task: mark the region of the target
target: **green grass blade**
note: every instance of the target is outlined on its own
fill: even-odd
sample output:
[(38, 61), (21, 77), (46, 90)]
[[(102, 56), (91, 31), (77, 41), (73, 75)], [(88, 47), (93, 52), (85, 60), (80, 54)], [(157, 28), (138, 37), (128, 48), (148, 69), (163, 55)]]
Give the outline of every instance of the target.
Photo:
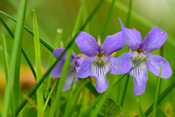
[(155, 100), (153, 106), (153, 110), (152, 117), (156, 117), (157, 103), (159, 94), (160, 86), (160, 81), (162, 70), (162, 62), (161, 64), (160, 71), (158, 80), (157, 85), (155, 96)]
[[(146, 60), (149, 56), (150, 55), (147, 56), (136, 64), (129, 72), (125, 74), (121, 77), (113, 82), (112, 85), (110, 85), (106, 91), (98, 96), (95, 100), (88, 108), (82, 115), (84, 117), (88, 116), (87, 115), (96, 104), (102, 99), (103, 99), (103, 96), (108, 94), (113, 87), (120, 81), (129, 73), (134, 69), (141, 63)], [(96, 109), (96, 113), (100, 110), (100, 106), (99, 105)], [(102, 106), (104, 101), (105, 101), (105, 99), (101, 101), (100, 105)], [(95, 117), (95, 114), (94, 115)]]
[(139, 99), (137, 99), (138, 107), (140, 112), (140, 116), (142, 117), (146, 117), (145, 116), (142, 109), (140, 104)]
[[(45, 42), (43, 38), (39, 37), (41, 44), (43, 44), (50, 52), (54, 52), (52, 51), (54, 50), (52, 46), (50, 46), (46, 41)], [(6, 16), (12, 20), (12, 21), (17, 22), (17, 20), (11, 16), (4, 12), (0, 10), (0, 13)], [(33, 36), (34, 36), (34, 34), (32, 30), (26, 26), (24, 26), (24, 28), (27, 32)]]
[(112, 13), (113, 8), (115, 3), (115, 0), (112, 0), (112, 1), (108, 14), (104, 27), (101, 35), (101, 39), (104, 40), (105, 33), (107, 29), (107, 27), (109, 23)]
[[(30, 61), (28, 57), (23, 48), (22, 49), (22, 53), (28, 64), (35, 78), (36, 78), (36, 74), (31, 62)], [(8, 32), (12, 38), (13, 39), (14, 39), (14, 35), (10, 29), (1, 17), (0, 16), (0, 20), (3, 25)]]
[[(172, 82), (160, 95), (157, 102), (157, 105), (161, 103), (164, 98), (175, 88), (175, 80), (173, 81)], [(149, 116), (150, 112), (151, 113), (153, 108), (153, 104), (151, 104), (151, 105), (145, 112), (145, 116)], [(169, 78), (174, 78), (175, 74), (175, 72), (173, 72), (172, 76)], [(175, 71), (175, 64), (174, 66), (172, 71)]]
[(122, 94), (120, 96), (119, 103), (122, 108), (123, 106), (123, 105), (126, 93), (129, 81), (130, 74), (129, 76), (129, 73), (125, 81), (125, 82), (122, 92)]
[(58, 83), (58, 80), (56, 80), (56, 81), (53, 85), (46, 100), (43, 108), (43, 110), (44, 112), (46, 108), (50, 98), (51, 98), (51, 96), (55, 88), (57, 83)]
[(70, 94), (68, 98), (68, 100), (66, 106), (64, 117), (69, 117), (71, 108), (70, 104), (71, 106), (71, 102), (73, 95), (73, 89), (75, 78), (74, 76), (71, 88)]
[(128, 12), (126, 22), (126, 27), (128, 27), (129, 29), (131, 15), (132, 11), (132, 6), (133, 0), (131, 0), (129, 1), (129, 5)]
[[(56, 38), (54, 48), (60, 48), (61, 46), (61, 40), (63, 31), (60, 29), (58, 29), (57, 32), (58, 33)], [(46, 77), (45, 88), (46, 86), (46, 91), (45, 98), (46, 96), (49, 91), (50, 84), (51, 82), (51, 77), (50, 74), (47, 79)], [(54, 60), (54, 58), (53, 53), (50, 57), (49, 61), (48, 64), (49, 62), (48, 67), (49, 67), (53, 64)], [(45, 110), (45, 109), (44, 108), (44, 110)]]
[(6, 82), (7, 84), (8, 80), (8, 59), (7, 52), (6, 41), (5, 36), (6, 35), (2, 34), (3, 44), (3, 52), (4, 56), (3, 54), (4, 58), (5, 70)]
[[(36, 78), (38, 83), (39, 81), (40, 80), (42, 76), (42, 72), (41, 59), (40, 44), (39, 40), (39, 36), (38, 25), (35, 11), (33, 9), (33, 21), (34, 37), (35, 53), (36, 70)], [(43, 97), (43, 86), (42, 84), (40, 88), (38, 88), (37, 93), (37, 105), (38, 107), (41, 111), (43, 113), (44, 100)], [(38, 113), (38, 116), (40, 116), (40, 113)]]
[[(71, 103), (71, 100), (73, 96), (73, 87), (75, 78), (74, 76), (73, 81), (71, 86), (71, 90), (70, 95), (68, 98), (65, 112), (64, 117), (68, 117), (70, 112), (71, 106), (70, 107)], [(77, 32), (78, 31), (78, 27), (80, 24), (82, 12), (82, 7), (80, 7), (77, 18), (76, 19), (75, 25), (74, 26), (73, 33)], [(72, 50), (68, 50), (70, 51), (74, 50), (73, 49), (74, 48), (71, 48)], [(71, 46), (73, 47), (75, 45)]]
[[(36, 91), (42, 83), (47, 76), (49, 75), (52, 70), (56, 65), (65, 53), (72, 45), (74, 42), (76, 38), (79, 34), (81, 32), (77, 32), (73, 37), (73, 38), (66, 48), (65, 49), (56, 60), (52, 65), (45, 73), (37, 84), (33, 87), (31, 91), (29, 92), (28, 97), (31, 97)], [(82, 31), (85, 27), (87, 24), (92, 18), (100, 7), (104, 1), (105, 0), (101, 0), (93, 11), (87, 19), (85, 23), (83, 24), (79, 30)], [(27, 100), (23, 100), (16, 110), (15, 116), (16, 115), (18, 115), (21, 110), (25, 105), (27, 102)]]
[(20, 2), (20, 8), (19, 6), (18, 16), (19, 22), (17, 24), (15, 35), (15, 40), (13, 46), (11, 59), (10, 66), (10, 72), (7, 85), (6, 89), (4, 105), (3, 112), (3, 117), (6, 117), (7, 116), (10, 99), (11, 89), (11, 84), (13, 79), (13, 75), (16, 67), (17, 57), (18, 59), (17, 55), (19, 55), (18, 53), (21, 48), (19, 48), (22, 43), (23, 30), (24, 26), (25, 12), (26, 12), (27, 0), (24, 0)]
[(58, 105), (61, 95), (62, 88), (63, 88), (67, 73), (67, 71), (68, 71), (71, 58), (72, 54), (73, 46), (73, 44), (68, 51), (66, 59), (64, 64), (63, 67), (61, 75), (57, 89), (56, 96), (54, 102), (53, 108), (51, 110), (51, 117), (53, 117), (58, 106)]
[[(88, 12), (87, 7), (87, 0), (81, 0), (82, 4), (81, 2), (82, 6), (82, 10), (83, 14), (82, 12), (83, 18), (83, 22), (85, 22), (88, 16), (88, 14), (87, 10)], [(90, 25), (88, 23), (84, 30), (86, 32), (90, 33)]]

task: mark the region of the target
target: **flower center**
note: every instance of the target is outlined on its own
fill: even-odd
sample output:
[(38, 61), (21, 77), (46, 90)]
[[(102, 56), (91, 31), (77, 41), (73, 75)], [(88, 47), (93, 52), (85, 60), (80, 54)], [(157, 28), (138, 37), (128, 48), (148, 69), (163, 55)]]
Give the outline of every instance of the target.
[(139, 61), (143, 59), (143, 58), (147, 56), (145, 56), (146, 52), (145, 51), (140, 49), (141, 48), (136, 48), (138, 49), (133, 50), (134, 52), (131, 58), (137, 61)]
[(106, 56), (105, 53), (100, 52), (100, 53), (94, 55), (97, 57), (98, 57), (98, 63), (101, 64), (103, 63), (102, 58), (104, 56)]

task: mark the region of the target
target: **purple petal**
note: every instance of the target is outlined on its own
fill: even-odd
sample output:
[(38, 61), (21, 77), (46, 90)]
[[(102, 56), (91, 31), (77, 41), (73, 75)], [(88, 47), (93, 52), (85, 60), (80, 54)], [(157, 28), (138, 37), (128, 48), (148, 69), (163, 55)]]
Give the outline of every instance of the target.
[[(53, 53), (54, 57), (57, 58), (61, 55), (60, 54), (64, 51), (64, 48), (58, 48), (54, 50)], [(66, 59), (67, 52), (63, 55), (62, 60), (64, 60)], [(72, 52), (72, 58), (76, 58), (76, 56), (74, 52)]]
[(149, 53), (150, 52), (159, 48), (163, 45), (166, 40), (167, 36), (167, 33), (166, 32), (162, 32), (162, 31), (161, 29), (157, 27), (153, 27), (151, 31), (148, 33), (144, 39), (143, 43), (141, 45), (141, 49), (142, 49), (147, 52)]
[(170, 66), (167, 60), (165, 60), (165, 59), (158, 55), (153, 55), (151, 54), (147, 59), (147, 66), (148, 70), (149, 70), (156, 75), (159, 76), (161, 63), (162, 61), (162, 69), (161, 78), (168, 78), (172, 75), (172, 71)]
[(85, 58), (85, 56), (79, 57), (78, 55), (75, 63), (76, 68), (77, 67), (80, 67)]
[(123, 37), (125, 40), (125, 41), (133, 51), (134, 49), (139, 48), (140, 48), (140, 46), (142, 42), (142, 38), (140, 32), (139, 32), (135, 29), (129, 29), (125, 27), (124, 26), (121, 20), (119, 18), (121, 25), (122, 29)]
[(51, 72), (51, 77), (55, 78), (59, 78), (61, 75), (62, 70), (64, 62), (65, 61), (62, 61), (58, 62), (56, 66), (55, 66)]
[(118, 74), (127, 73), (131, 70), (132, 66), (130, 64), (130, 60), (132, 52), (128, 53), (125, 53), (121, 55), (118, 59), (118, 62), (116, 66), (116, 70), (115, 70), (114, 74)]
[(108, 82), (106, 78), (106, 75), (102, 76), (104, 77), (96, 77), (97, 80), (96, 89), (99, 93), (101, 93), (105, 91), (106, 91), (106, 90), (108, 87)]
[[(76, 72), (75, 66), (70, 66), (67, 72), (66, 78), (64, 84), (62, 91), (64, 91), (70, 88), (72, 84), (73, 80), (74, 76), (75, 78)], [(75, 80), (75, 82), (79, 79), (76, 77)]]
[(85, 58), (83, 62), (80, 67), (79, 72), (78, 70), (77, 76), (80, 78), (85, 78), (89, 76), (91, 76), (92, 72), (91, 74), (91, 66), (92, 58)]
[(107, 55), (109, 55), (116, 51), (117, 51), (123, 48), (125, 44), (122, 34), (122, 32), (119, 32), (113, 35), (107, 36), (102, 46), (102, 50), (101, 51), (105, 53)]
[(114, 56), (109, 56), (108, 59), (110, 62), (110, 68), (111, 72), (109, 73), (114, 74), (116, 73), (116, 71), (118, 62), (118, 58), (112, 57)]
[(75, 41), (77, 44), (79, 48), (82, 53), (88, 56), (92, 56), (97, 53), (99, 53), (100, 49), (99, 45), (98, 44), (94, 38), (94, 37), (85, 32), (80, 32), (80, 33), (77, 37)]
[(146, 87), (146, 83), (148, 79), (148, 72), (146, 67), (146, 63), (142, 62), (140, 65), (141, 66), (138, 66), (130, 72), (130, 75), (133, 76), (134, 80), (134, 92), (136, 95), (140, 95), (145, 92)]

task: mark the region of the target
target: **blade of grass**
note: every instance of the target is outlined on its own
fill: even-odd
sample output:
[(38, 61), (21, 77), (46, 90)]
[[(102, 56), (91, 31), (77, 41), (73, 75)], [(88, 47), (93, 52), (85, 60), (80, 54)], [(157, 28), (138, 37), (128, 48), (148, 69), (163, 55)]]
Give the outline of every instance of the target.
[(95, 100), (88, 108), (82, 115), (82, 117), (86, 117), (87, 115), (91, 110), (101, 99), (103, 99), (102, 102), (101, 100), (100, 106), (96, 107), (96, 110), (93, 112), (97, 112), (93, 115), (95, 116), (98, 112), (103, 104), (105, 100), (105, 99), (102, 98), (104, 97), (103, 96), (107, 95), (114, 86), (120, 81), (128, 74), (134, 69), (141, 63), (146, 60), (149, 56), (150, 55), (147, 56), (134, 66), (129, 72), (125, 74), (121, 77), (113, 82), (104, 93), (101, 93)]
[(51, 96), (55, 88), (57, 83), (58, 83), (58, 80), (56, 80), (52, 87), (46, 100), (43, 108), (43, 112), (44, 112), (46, 108), (50, 98), (51, 98)]
[(101, 35), (101, 39), (104, 40), (105, 33), (107, 29), (107, 27), (109, 23), (112, 13), (113, 8), (115, 3), (115, 0), (112, 0), (112, 1), (108, 14), (104, 27)]
[[(58, 29), (57, 32), (57, 39), (56, 37), (54, 48), (60, 48), (61, 45), (60, 44), (62, 36), (62, 32), (64, 32), (60, 29)], [(45, 97), (49, 91), (49, 89), (51, 81), (51, 76), (48, 76), (48, 78), (46, 78), (45, 86), (46, 88), (46, 92)], [(50, 67), (54, 61), (54, 58), (53, 53), (50, 57), (48, 66)], [(44, 108), (44, 110), (45, 110), (45, 109)]]
[[(35, 53), (36, 70), (36, 78), (38, 83), (39, 81), (40, 80), (42, 76), (42, 72), (41, 59), (40, 44), (39, 40), (39, 36), (38, 25), (35, 11), (33, 9), (33, 21), (34, 37)], [(43, 85), (41, 85), (39, 89), (38, 87), (37, 94), (37, 105), (38, 107), (41, 111), (43, 113), (44, 100), (43, 97)], [(38, 113), (38, 116), (40, 116), (40, 113)]]
[(128, 27), (129, 28), (131, 16), (132, 10), (132, 6), (133, 0), (130, 0), (129, 2), (129, 6), (127, 16), (126, 23), (126, 27)]
[[(159, 105), (166, 96), (175, 88), (175, 80), (173, 81), (172, 82), (160, 95), (157, 102), (157, 105)], [(151, 113), (153, 108), (153, 104), (151, 104), (151, 105), (145, 112), (145, 116), (149, 116), (150, 112)], [(175, 72), (173, 72), (172, 76), (169, 78), (174, 78), (175, 74)], [(175, 71), (175, 65), (173, 69), (172, 71)]]
[(153, 110), (152, 117), (156, 117), (157, 103), (160, 90), (160, 79), (162, 71), (162, 61), (161, 64), (159, 76), (158, 80), (157, 85), (155, 96), (155, 100), (153, 106)]
[(5, 70), (6, 81), (6, 85), (8, 81), (8, 61), (7, 52), (6, 41), (5, 36), (6, 35), (2, 34), (3, 46), (3, 52), (4, 56), (3, 54), (4, 58)]
[[(47, 48), (50, 52), (54, 52), (52, 51), (54, 50), (52, 46), (50, 46), (46, 41), (45, 42), (43, 38), (39, 37), (41, 44)], [(6, 16), (16, 23), (17, 23), (17, 20), (11, 16), (4, 12), (0, 10), (0, 13)], [(24, 28), (27, 32), (33, 36), (34, 36), (34, 34), (32, 30), (26, 26), (24, 26)]]
[[(73, 81), (71, 87), (71, 89), (70, 94), (68, 98), (65, 112), (64, 117), (68, 117), (70, 112), (71, 106), (70, 107), (71, 103), (71, 100), (73, 96), (73, 88), (75, 77), (74, 75)], [(74, 27), (73, 32), (74, 33), (78, 31), (78, 27), (80, 24), (81, 17), (82, 13), (82, 7), (80, 7), (76, 20)], [(74, 44), (73, 46), (72, 44), (72, 48), (68, 51), (72, 51), (73, 49)]]
[[(74, 42), (76, 38), (79, 34), (81, 32), (77, 32), (73, 37), (73, 38), (66, 48), (65, 49), (56, 60), (52, 65), (45, 73), (37, 84), (33, 87), (31, 91), (29, 92), (28, 97), (31, 97), (36, 91), (42, 83), (44, 80), (50, 73), (55, 66), (65, 53), (72, 45)], [(81, 31), (84, 30), (84, 29), (87, 24), (92, 18), (100, 7), (104, 1), (105, 0), (100, 0), (100, 1), (93, 11), (87, 19), (85, 23), (83, 24), (79, 30)], [(27, 102), (28, 101), (24, 99), (21, 103), (16, 110), (16, 115), (18, 115), (21, 110), (25, 105)]]
[(73, 44), (68, 51), (66, 59), (64, 64), (63, 67), (61, 75), (57, 89), (56, 96), (54, 102), (53, 108), (51, 110), (51, 115), (49, 116), (53, 117), (58, 106), (58, 105), (61, 95), (62, 88), (63, 88), (67, 73), (68, 69), (69, 69), (69, 65), (71, 60), (72, 52), (74, 44)]
[(129, 73), (125, 81), (125, 82), (122, 92), (122, 94), (120, 96), (119, 103), (122, 108), (123, 106), (123, 105), (126, 93), (129, 81), (130, 74), (129, 76)]
[[(7, 86), (8, 78), (8, 59), (7, 52), (6, 41), (5, 36), (6, 35), (2, 34), (3, 44), (3, 52), (4, 56), (5, 70), (6, 80), (6, 84)], [(10, 105), (12, 113), (14, 113), (13, 104), (12, 106), (13, 101), (11, 98), (11, 104)]]
[(70, 104), (71, 106), (71, 102), (73, 95), (73, 89), (75, 78), (75, 76), (74, 76), (71, 88), (70, 94), (67, 101), (65, 112), (64, 117), (69, 117), (71, 108)]
[[(88, 16), (88, 14), (87, 10), (88, 12), (87, 7), (87, 1), (85, 0), (81, 0), (82, 4), (81, 2), (82, 6), (82, 8), (83, 14), (82, 12), (83, 16), (83, 22), (85, 22)], [(85, 27), (84, 31), (90, 33), (90, 25), (89, 24)]]
[(27, 4), (27, 0), (22, 0), (20, 3), (19, 11), (18, 12), (18, 16), (19, 22), (17, 24), (15, 35), (15, 40), (13, 46), (11, 59), (10, 66), (10, 72), (8, 80), (6, 89), (4, 105), (3, 112), (3, 117), (6, 117), (7, 116), (8, 108), (10, 100), (11, 88), (11, 84), (13, 79), (13, 75), (15, 70), (17, 60), (18, 56), (17, 58), (18, 53), (21, 48), (19, 48), (22, 43), (22, 39), (23, 33), (24, 23), (25, 15)]
[[(22, 49), (22, 53), (28, 64), (35, 78), (36, 78), (36, 74), (34, 69), (28, 57), (23, 48)], [(1, 17), (0, 16), (0, 20), (3, 25), (10, 35), (12, 39), (14, 39), (14, 35), (10, 29)]]
[(138, 107), (140, 112), (140, 116), (142, 117), (146, 117), (145, 116), (142, 109), (138, 98), (137, 97)]

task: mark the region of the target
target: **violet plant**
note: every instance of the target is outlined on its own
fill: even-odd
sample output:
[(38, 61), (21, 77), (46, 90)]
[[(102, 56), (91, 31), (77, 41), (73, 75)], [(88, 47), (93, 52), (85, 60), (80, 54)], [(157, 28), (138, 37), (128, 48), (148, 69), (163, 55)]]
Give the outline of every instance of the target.
[(134, 92), (136, 95), (140, 95), (143, 93), (144, 93), (146, 87), (146, 83), (148, 79), (148, 70), (155, 74), (157, 76), (159, 76), (161, 63), (163, 64), (162, 67), (161, 79), (162, 78), (168, 78), (171, 76), (172, 72), (171, 68), (169, 64), (165, 59), (158, 55), (154, 55), (149, 53), (159, 48), (163, 45), (166, 40), (167, 36), (166, 32), (164, 32), (158, 27), (153, 27), (151, 31), (146, 35), (143, 42), (142, 41), (141, 35), (140, 32), (135, 29), (129, 29), (125, 27), (124, 26), (121, 20), (120, 21), (122, 29), (122, 34), (125, 41), (128, 45), (130, 49), (130, 52), (126, 53), (125, 53), (119, 57), (119, 65), (118, 64), (119, 70), (116, 71), (116, 74), (121, 73), (125, 73), (129, 72), (129, 70), (137, 64), (143, 59), (147, 56), (149, 56), (147, 59), (129, 73), (134, 79)]
[(123, 39), (122, 37), (122, 33), (120, 32), (110, 36), (107, 36), (103, 44), (101, 45), (99, 45), (96, 41), (94, 37), (85, 32), (80, 32), (80, 33), (76, 39), (75, 41), (79, 48), (82, 53), (90, 57), (85, 59), (80, 67), (80, 68), (77, 74), (81, 78), (85, 78), (89, 76), (94, 77), (95, 77), (97, 81), (96, 86), (96, 90), (101, 93), (105, 91), (108, 87), (108, 82), (106, 78), (106, 76), (107, 72), (112, 71), (109, 73), (114, 74), (116, 70), (117, 64), (118, 59), (112, 56), (110, 56), (113, 52), (117, 51), (123, 48), (125, 44)]

